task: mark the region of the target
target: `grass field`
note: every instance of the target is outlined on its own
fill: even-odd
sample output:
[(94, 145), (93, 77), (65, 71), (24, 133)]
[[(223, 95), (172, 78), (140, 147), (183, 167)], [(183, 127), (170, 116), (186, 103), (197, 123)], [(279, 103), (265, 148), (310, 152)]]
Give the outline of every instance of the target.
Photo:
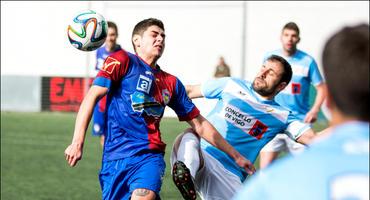
[[(91, 136), (89, 128), (85, 142), (83, 159), (78, 163), (77, 167), (72, 168), (68, 166), (64, 158), (64, 150), (71, 141), (76, 113), (51, 113), (47, 112), (39, 113), (23, 113), (1, 112), (1, 200), (55, 200), (59, 199), (78, 200), (87, 199), (85, 200), (101, 199), (101, 195), (100, 186), (98, 180), (98, 175), (100, 167), (102, 150), (100, 146), (98, 138)], [(188, 126), (187, 123), (181, 123), (176, 119), (170, 118), (166, 118), (162, 120), (161, 126), (162, 136), (167, 145), (165, 157), (167, 165), (166, 172), (161, 193), (161, 198), (165, 200), (177, 200), (181, 199), (181, 195), (177, 190), (172, 181), (169, 170), (169, 159), (172, 142), (178, 134)], [(322, 125), (319, 124), (315, 129), (321, 129)]]

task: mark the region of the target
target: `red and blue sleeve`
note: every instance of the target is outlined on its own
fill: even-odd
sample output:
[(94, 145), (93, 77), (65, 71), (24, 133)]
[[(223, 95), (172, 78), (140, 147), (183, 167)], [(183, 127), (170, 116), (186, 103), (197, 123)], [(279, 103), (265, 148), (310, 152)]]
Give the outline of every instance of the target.
[(129, 59), (128, 54), (124, 50), (120, 50), (105, 59), (102, 69), (99, 71), (95, 79), (94, 80), (93, 85), (96, 85), (108, 88), (108, 89), (111, 87), (112, 83), (119, 82), (126, 74), (128, 70), (129, 64)]
[(197, 108), (193, 103), (186, 93), (185, 87), (184, 86), (179, 79), (176, 78), (175, 91), (174, 89), (175, 93), (172, 97), (170, 103), (169, 101), (169, 106), (174, 110), (178, 117), (180, 121), (188, 121), (198, 116), (199, 116), (200, 112)]

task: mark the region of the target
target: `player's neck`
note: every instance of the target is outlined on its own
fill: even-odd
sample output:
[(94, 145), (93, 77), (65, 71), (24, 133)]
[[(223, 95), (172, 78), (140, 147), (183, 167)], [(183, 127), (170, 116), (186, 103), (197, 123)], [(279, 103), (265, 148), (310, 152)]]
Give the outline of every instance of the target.
[(157, 61), (159, 58), (153, 56), (149, 56), (140, 54), (137, 55), (148, 65), (152, 68), (155, 69), (157, 69)]
[(289, 50), (284, 50), (283, 48), (283, 55), (287, 57), (292, 57), (297, 51), (296, 47), (295, 49)]
[(109, 52), (113, 52), (115, 48), (116, 45), (111, 45), (113, 46), (106, 46), (106, 50)]
[(360, 121), (356, 118), (351, 116), (344, 115), (343, 113), (336, 109), (332, 110), (331, 109), (331, 114), (332, 118), (330, 122), (330, 125), (333, 126), (338, 126), (338, 125), (352, 121)]

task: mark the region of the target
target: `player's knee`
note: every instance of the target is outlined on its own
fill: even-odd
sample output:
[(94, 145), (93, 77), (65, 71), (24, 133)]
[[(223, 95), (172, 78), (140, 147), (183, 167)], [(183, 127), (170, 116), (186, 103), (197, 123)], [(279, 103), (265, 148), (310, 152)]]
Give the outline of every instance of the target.
[(135, 189), (132, 194), (130, 199), (133, 200), (155, 200), (156, 196), (156, 194), (152, 191), (148, 189), (142, 188), (138, 188), (140, 189)]

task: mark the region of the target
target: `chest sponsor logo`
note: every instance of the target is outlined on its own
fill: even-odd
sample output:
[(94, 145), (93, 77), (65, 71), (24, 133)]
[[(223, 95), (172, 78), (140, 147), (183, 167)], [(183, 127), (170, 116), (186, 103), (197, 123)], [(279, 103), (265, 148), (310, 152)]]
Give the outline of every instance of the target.
[(259, 140), (268, 129), (268, 127), (260, 121), (256, 119), (248, 114), (242, 111), (236, 107), (231, 105), (228, 105), (223, 108), (223, 112), (221, 112), (222, 117), (227, 121), (232, 124), (236, 127), (240, 129), (244, 132), (254, 137)]
[(101, 70), (107, 72), (108, 74), (112, 74), (115, 68), (118, 67), (119, 67), (120, 63), (119, 61), (113, 58), (109, 57), (107, 57)]
[(140, 75), (137, 85), (136, 89), (140, 91), (142, 91), (148, 94), (149, 94), (152, 82), (153, 81), (149, 78), (145, 76), (141, 75)]
[(132, 107), (134, 111), (144, 114), (144, 113), (148, 116), (153, 116), (151, 117), (159, 118), (163, 115), (164, 109), (164, 108), (160, 103), (155, 100), (155, 98), (141, 92), (137, 92), (137, 91), (130, 95), (132, 103)]

